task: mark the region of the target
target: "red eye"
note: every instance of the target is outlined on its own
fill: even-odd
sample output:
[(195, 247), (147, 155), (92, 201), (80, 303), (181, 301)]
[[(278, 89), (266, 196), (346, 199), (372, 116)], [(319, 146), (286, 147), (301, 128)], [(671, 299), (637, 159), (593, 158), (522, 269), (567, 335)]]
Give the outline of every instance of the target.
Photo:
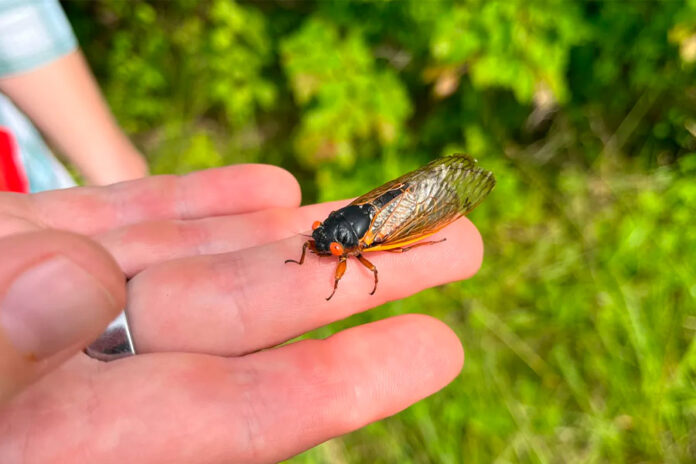
[(317, 228), (321, 226), (321, 222), (319, 221), (315, 221), (312, 225), (312, 230), (316, 230)]
[(332, 254), (336, 256), (340, 256), (344, 254), (344, 249), (343, 247), (340, 243), (336, 242), (331, 242), (330, 246), (330, 250)]

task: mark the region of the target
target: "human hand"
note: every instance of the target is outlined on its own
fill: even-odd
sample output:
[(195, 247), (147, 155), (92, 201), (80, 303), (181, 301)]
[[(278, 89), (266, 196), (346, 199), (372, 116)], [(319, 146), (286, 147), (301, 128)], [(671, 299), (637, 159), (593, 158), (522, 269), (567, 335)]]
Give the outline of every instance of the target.
[[(276, 167), (246, 165), (200, 172), (183, 177), (154, 177), (101, 188), (81, 188), (30, 195), (0, 194), (0, 384), (0, 456), (3, 463), (84, 462), (274, 462), (397, 412), (443, 387), (459, 373), (464, 358), (459, 339), (446, 325), (425, 315), (404, 315), (349, 329), (324, 340), (307, 340), (280, 347), (272, 347), (312, 329), (428, 287), (471, 276), (481, 264), (482, 246), (479, 234), (467, 218), (458, 221), (439, 234), (448, 241), (402, 254), (378, 253), (370, 258), (380, 270), (380, 286), (371, 297), (372, 274), (358, 265), (351, 266), (332, 301), (324, 301), (332, 285), (335, 260), (310, 256), (302, 267), (282, 264), (285, 259), (297, 256), (304, 238), (296, 234), (337, 207), (338, 203), (299, 207), (299, 190), (294, 179)], [(123, 273), (128, 276), (127, 308), (138, 355), (110, 363), (95, 362), (80, 351), (121, 309), (125, 296)], [(63, 262), (25, 280), (18, 276), (33, 265), (41, 267), (45, 259)], [(33, 308), (26, 293), (37, 295)], [(11, 292), (19, 281), (23, 291)]]

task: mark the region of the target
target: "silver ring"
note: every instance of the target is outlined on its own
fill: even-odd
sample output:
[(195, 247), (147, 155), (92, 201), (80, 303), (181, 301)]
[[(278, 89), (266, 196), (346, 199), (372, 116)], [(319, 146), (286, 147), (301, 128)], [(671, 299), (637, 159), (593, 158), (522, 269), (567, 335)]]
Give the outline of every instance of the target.
[(103, 333), (91, 344), (84, 350), (86, 354), (95, 359), (102, 361), (111, 361), (136, 354), (135, 348), (129, 327), (125, 310), (120, 313), (118, 317), (112, 321)]

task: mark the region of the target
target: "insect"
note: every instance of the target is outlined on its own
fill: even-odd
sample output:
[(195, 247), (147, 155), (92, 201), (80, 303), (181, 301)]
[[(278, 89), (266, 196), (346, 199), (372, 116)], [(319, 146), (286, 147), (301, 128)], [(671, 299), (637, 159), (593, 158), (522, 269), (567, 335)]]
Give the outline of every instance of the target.
[(378, 270), (362, 253), (375, 251), (404, 252), (419, 246), (430, 245), (444, 241), (422, 241), (475, 208), (496, 185), (493, 173), (478, 167), (475, 159), (463, 154), (457, 154), (437, 159), (422, 167), (389, 182), (358, 198), (344, 208), (331, 212), (323, 222), (315, 221), (312, 227), (312, 238), (303, 244), (300, 260), (287, 259), (285, 263), (303, 264), (307, 249), (321, 256), (338, 256), (333, 290), (327, 301), (335, 294), (339, 282), (346, 270), (348, 257), (353, 256), (374, 274), (374, 287), (370, 294), (375, 294), (378, 282)]

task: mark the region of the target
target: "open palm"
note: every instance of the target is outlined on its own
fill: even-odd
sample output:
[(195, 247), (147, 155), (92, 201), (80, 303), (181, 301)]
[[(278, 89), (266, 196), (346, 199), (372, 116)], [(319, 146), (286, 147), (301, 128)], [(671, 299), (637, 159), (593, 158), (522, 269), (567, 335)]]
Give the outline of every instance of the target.
[[(310, 256), (302, 267), (283, 263), (286, 258), (297, 258), (304, 238), (298, 233), (343, 203), (301, 206), (298, 183), (286, 172), (270, 166), (242, 165), (194, 173), (183, 177), (161, 176), (98, 188), (87, 187), (32, 195), (0, 194), (0, 323), (7, 301), (2, 301), (18, 270), (47, 257), (58, 256), (77, 264), (99, 282), (109, 296), (98, 312), (85, 308), (83, 317), (60, 333), (70, 333), (71, 342), (47, 353), (23, 349), (23, 339), (0, 333), (0, 461), (9, 463), (78, 462), (182, 462), (274, 462), (399, 411), (443, 387), (457, 375), (464, 359), (460, 342), (448, 327), (428, 316), (404, 315), (349, 329), (324, 340), (307, 340), (272, 348), (307, 331), (435, 285), (472, 276), (482, 261), (482, 242), (476, 229), (465, 217), (437, 235), (448, 241), (404, 254), (376, 253), (371, 259), (380, 271), (380, 286), (372, 297), (372, 273), (352, 263), (331, 302), (324, 300), (332, 286), (335, 260)], [(80, 351), (116, 316), (126, 301), (133, 335), (139, 355), (106, 364), (89, 358)], [(51, 326), (40, 329), (47, 333), (62, 323), (54, 313)], [(37, 287), (37, 298), (49, 298)]]

